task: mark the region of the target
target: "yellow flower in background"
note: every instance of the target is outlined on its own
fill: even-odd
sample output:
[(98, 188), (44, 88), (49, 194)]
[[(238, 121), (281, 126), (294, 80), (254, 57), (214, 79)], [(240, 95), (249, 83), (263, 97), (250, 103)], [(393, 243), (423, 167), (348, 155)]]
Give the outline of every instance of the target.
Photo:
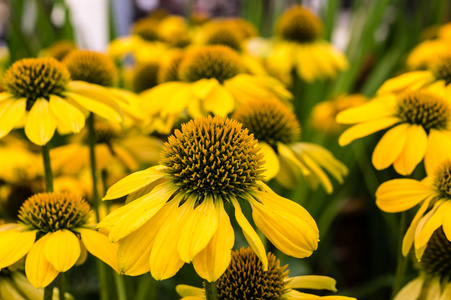
[[(320, 290), (337, 291), (335, 287), (336, 281), (332, 278), (325, 276), (308, 275), (304, 276), (288, 277), (289, 270), (287, 270), (288, 265), (280, 266), (280, 261), (271, 253), (267, 253), (268, 269), (264, 270), (261, 263), (254, 252), (249, 248), (246, 249), (242, 248), (238, 251), (233, 251), (231, 263), (223, 275), (216, 282), (217, 294), (218, 300), (249, 300), (253, 299), (266, 300), (326, 299), (333, 300), (351, 300), (356, 298), (340, 296), (327, 296), (321, 297), (308, 293), (300, 292), (294, 289)], [(206, 300), (205, 290), (187, 285), (178, 285), (176, 289), (182, 300)]]
[(190, 32), (186, 21), (183, 17), (174, 15), (170, 15), (161, 20), (158, 24), (157, 29), (158, 38), (169, 45), (171, 47), (184, 47), (191, 43)]
[(190, 117), (194, 118), (208, 115), (210, 113), (221, 116), (225, 116), (233, 111), (236, 107), (252, 99), (261, 99), (269, 98), (290, 99), (291, 95), (277, 80), (268, 76), (255, 76), (243, 73), (245, 70), (238, 54), (227, 46), (207, 46), (195, 49), (184, 56), (178, 67), (178, 77), (182, 81), (174, 81), (163, 83), (147, 92), (144, 96), (149, 99), (147, 103), (161, 102), (163, 116), (183, 113), (185, 109)]
[(0, 269), (10, 266), (26, 255), (25, 266), (25, 272), (28, 279), (33, 286), (39, 288), (45, 287), (51, 283), (60, 272), (65, 272), (74, 266), (79, 261), (84, 261), (87, 251), (117, 270), (117, 262), (116, 257), (117, 245), (109, 242), (107, 236), (100, 232), (94, 230), (93, 225), (89, 224), (90, 206), (80, 197), (65, 193), (42, 193), (31, 196), (23, 205), (19, 213), (19, 223), (0, 225)]
[(262, 155), (256, 141), (237, 121), (217, 117), (197, 118), (182, 126), (182, 131), (176, 130), (174, 135), (170, 136), (161, 155), (160, 165), (131, 174), (115, 184), (108, 190), (104, 200), (116, 199), (128, 195), (127, 204), (113, 212), (100, 222), (98, 226), (111, 229), (109, 236), (112, 242), (119, 241), (118, 266), (121, 273), (134, 276), (150, 271), (154, 279), (161, 280), (174, 276), (185, 263), (192, 262), (197, 273), (203, 278), (211, 282), (219, 278), (229, 265), (235, 235), (225, 208), (232, 205), (235, 210), (235, 217), (246, 239), (261, 261), (264, 270), (269, 266), (262, 241), (243, 213), (241, 206), (251, 206), (253, 218), (256, 225), (275, 247), (288, 255), (300, 258), (310, 256), (317, 247), (318, 239), (318, 230), (315, 222), (306, 210), (296, 203), (275, 194), (261, 180)]
[(337, 122), (344, 124), (356, 124), (343, 132), (339, 139), (339, 145), (344, 146), (357, 139), (385, 129), (389, 129), (383, 136), (375, 147), (372, 157), (372, 163), (376, 169), (381, 170), (393, 165), (396, 172), (402, 175), (410, 175), (423, 158), (427, 174), (431, 174), (444, 159), (448, 158), (451, 150), (451, 113), (448, 101), (434, 89), (430, 88), (399, 94), (380, 95), (367, 103), (360, 106), (343, 111), (337, 115)]
[(429, 65), (435, 61), (440, 54), (449, 51), (449, 47), (451, 46), (451, 39), (449, 40), (433, 39), (435, 40), (428, 40), (424, 41), (415, 47), (409, 54), (406, 60), (406, 65), (408, 69), (413, 70), (420, 70), (427, 69)]
[(37, 59), (25, 59), (15, 62), (6, 72), (2, 83), (5, 89), (0, 95), (0, 138), (5, 136), (15, 127), (25, 127), (25, 133), (30, 141), (38, 145), (45, 145), (53, 136), (56, 129), (64, 133), (72, 132), (77, 134), (84, 127), (86, 114), (90, 111), (106, 119), (116, 122), (122, 121), (122, 114), (117, 104), (104, 99), (110, 99), (108, 91), (101, 87), (79, 81), (71, 81), (69, 72), (65, 66), (53, 58), (39, 58)]
[(316, 189), (319, 184), (329, 193), (333, 192), (333, 187), (324, 169), (334, 177), (342, 184), (343, 178), (348, 172), (346, 166), (336, 159), (331, 152), (319, 145), (300, 141), (301, 130), (299, 122), (293, 112), (277, 100), (262, 100), (248, 103), (242, 106), (234, 113), (232, 117), (243, 124), (243, 127), (248, 129), (258, 141), (264, 155), (265, 164), (264, 167), (266, 170), (264, 174), (266, 182), (274, 177), (279, 184), (287, 188), (293, 189), (298, 186), (302, 177), (311, 187)]
[(337, 123), (336, 118), (337, 114), (347, 109), (351, 108), (356, 107), (363, 104), (369, 100), (362, 94), (352, 94), (350, 95), (341, 95), (330, 100), (323, 101), (315, 105), (312, 110), (311, 115), (311, 119), (310, 121), (313, 128), (318, 131), (322, 132), (326, 134), (336, 134), (342, 131), (346, 126)]
[(345, 70), (348, 66), (347, 60), (343, 54), (329, 43), (321, 38), (323, 27), (321, 20), (307, 9), (302, 6), (295, 5), (282, 14), (276, 26), (275, 31), (280, 39), (275, 41), (272, 51), (267, 59), (267, 66), (271, 74), (280, 74), (281, 76), (291, 74), (292, 70), (296, 70), (298, 76), (307, 82), (311, 82), (336, 77), (339, 71)]
[(451, 241), (451, 200), (451, 195), (449, 187), (451, 186), (451, 161), (447, 160), (442, 162), (435, 172), (421, 181), (410, 179), (396, 179), (385, 182), (376, 190), (376, 203), (382, 211), (393, 213), (405, 211), (421, 203), (421, 205), (415, 216), (404, 237), (402, 249), (405, 256), (408, 254), (413, 243), (417, 258), (421, 259), (422, 255), (434, 231), (442, 226), (447, 238)]
[(59, 40), (50, 45), (49, 47), (41, 51), (40, 55), (43, 56), (48, 57), (52, 57), (59, 61), (62, 61), (66, 56), (70, 52), (77, 49), (77, 47), (74, 43), (74, 42), (67, 40)]
[(450, 261), (451, 251), (451, 243), (440, 227), (434, 232), (420, 261), (415, 264), (415, 266), (419, 271), (419, 276), (413, 279), (401, 289), (395, 297), (394, 300), (408, 300), (431, 299), (444, 300), (451, 299), (451, 265)]

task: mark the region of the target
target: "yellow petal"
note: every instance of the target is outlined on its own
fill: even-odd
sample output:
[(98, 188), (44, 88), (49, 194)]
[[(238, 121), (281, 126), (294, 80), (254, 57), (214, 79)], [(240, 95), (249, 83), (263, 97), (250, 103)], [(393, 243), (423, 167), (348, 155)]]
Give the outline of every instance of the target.
[(427, 148), (424, 160), (425, 167), (427, 175), (433, 175), (436, 170), (440, 165), (443, 161), (450, 158), (451, 148), (451, 136), (444, 132), (434, 129), (430, 129), (428, 136)]
[(25, 127), (25, 133), (30, 141), (37, 145), (41, 146), (46, 144), (53, 137), (56, 127), (56, 120), (53, 114), (50, 109), (48, 101), (41, 98), (36, 100), (27, 116)]
[(366, 136), (381, 130), (389, 127), (401, 121), (396, 117), (385, 117), (360, 123), (353, 126), (343, 132), (339, 139), (339, 145), (343, 146), (347, 145), (356, 139)]
[(310, 170), (296, 158), (291, 149), (287, 146), (283, 144), (279, 143), (277, 149), (278, 147), (278, 155), (280, 166), (279, 172), (276, 176), (276, 181), (284, 187), (291, 189), (295, 189), (298, 185), (301, 177), (310, 175)]
[[(10, 277), (11, 275), (11, 280), (15, 283), (10, 285), (13, 286), (15, 285), (21, 294), (23, 298), (18, 298), (17, 299), (32, 300), (39, 300), (43, 299), (44, 291), (42, 290), (37, 289), (32, 286), (26, 276), (24, 275), (20, 272), (11, 272)], [(0, 296), (0, 299), (15, 299), (17, 298), (14, 298), (8, 297), (8, 298)]]
[(14, 99), (2, 101), (0, 104), (0, 138), (5, 136), (16, 126), (25, 114), (26, 108), (26, 100), (22, 98), (18, 100), (12, 100)]
[(191, 102), (198, 101), (193, 94), (191, 86), (185, 85), (173, 90), (167, 97), (162, 99), (167, 99), (167, 105), (164, 106), (162, 110), (162, 115), (164, 116), (168, 114), (178, 114), (182, 113), (182, 111), (186, 109)]
[(187, 83), (175, 82), (167, 82), (159, 85), (151, 89), (145, 91), (140, 94), (140, 105), (146, 114), (155, 114), (159, 112), (167, 106), (167, 108), (167, 109), (176, 111), (180, 112), (184, 109), (185, 105), (182, 105), (181, 108), (175, 108), (165, 105), (169, 103), (165, 102), (160, 99), (169, 99), (170, 96), (175, 95), (174, 91), (179, 91), (183, 89), (183, 87), (187, 87)]
[[(4, 299), (23, 300), (27, 300), (27, 298), (24, 298), (22, 294), (20, 293), (19, 292), (17, 287), (16, 286), (17, 283), (11, 279), (10, 280), (9, 276), (5, 276), (0, 282), (0, 299)], [(34, 297), (29, 300), (38, 300), (42, 299), (43, 294), (42, 292), (41, 297), (34, 296)], [(17, 272), (13, 272), (12, 274), (19, 273)], [(28, 281), (25, 283), (29, 285)], [(37, 291), (39, 290), (34, 289)]]
[(433, 197), (429, 196), (422, 204), (416, 214), (405, 234), (403, 239), (402, 246), (402, 253), (405, 257), (406, 256), (408, 255), (413, 244), (416, 230), (418, 225), (421, 220)]
[(181, 259), (186, 262), (191, 262), (198, 253), (205, 248), (218, 228), (218, 222), (216, 210), (214, 203), (214, 199), (210, 196), (206, 196), (203, 202), (195, 207), (189, 206), (186, 213), (188, 215), (184, 225), (181, 229), (181, 234), (178, 243), (177, 248)]
[(280, 165), (277, 155), (270, 145), (264, 142), (259, 142), (259, 144), (261, 148), (261, 152), (263, 153), (265, 162), (262, 167), (265, 170), (263, 174), (265, 182), (266, 181), (268, 181), (273, 178), (279, 173)]
[(111, 243), (106, 235), (100, 232), (90, 229), (79, 228), (77, 231), (80, 233), (82, 241), (87, 250), (87, 251), (107, 264), (111, 267), (118, 273), (117, 260), (117, 255), (118, 245), (115, 243)]
[(389, 93), (393, 93), (400, 92), (407, 89), (412, 86), (421, 83), (423, 86), (435, 79), (430, 71), (414, 71), (412, 72), (408, 72), (388, 80), (381, 86), (377, 92), (378, 95)]
[(308, 212), (298, 204), (282, 197), (272, 194), (263, 192), (259, 192), (256, 196), (259, 201), (252, 200), (252, 213), (255, 224), (270, 241), (273, 245), (284, 253), (291, 256), (299, 258), (307, 257), (311, 255), (313, 251), (317, 249), (319, 238), (319, 233), (315, 222)]
[(446, 201), (437, 208), (437, 209), (423, 225), (418, 227), (416, 236), (415, 241), (415, 248), (420, 248), (426, 245), (429, 240), (436, 229), (437, 230), (441, 226), (442, 226), (445, 216), (450, 217), (445, 214), (449, 212), (449, 207), (451, 207), (451, 203), (448, 201)]
[(156, 236), (160, 228), (170, 214), (178, 205), (181, 198), (177, 196), (161, 208), (155, 216), (154, 216), (142, 226), (138, 229), (120, 240), (118, 251), (118, 266), (120, 273), (131, 276), (141, 275), (150, 271), (150, 267), (149, 262), (151, 250)]
[(202, 278), (210, 282), (216, 281), (226, 270), (231, 260), (231, 250), (234, 244), (235, 238), (234, 232), (229, 217), (225, 211), (223, 201), (215, 202), (218, 222), (218, 226), (217, 230), (206, 247), (194, 257), (193, 265), (198, 275)]
[(117, 182), (112, 186), (108, 190), (103, 200), (116, 199), (136, 191), (142, 188), (156, 180), (160, 178), (165, 174), (160, 171), (161, 166), (157, 166), (145, 170), (136, 172), (131, 174)]
[(115, 103), (106, 102), (98, 98), (91, 98), (85, 94), (81, 94), (73, 92), (67, 92), (66, 95), (67, 98), (70, 99), (82, 107), (91, 112), (97, 115), (110, 121), (117, 123), (122, 122), (123, 118), (122, 112), (120, 110), (119, 106)]
[(77, 108), (61, 98), (55, 95), (51, 95), (49, 103), (51, 109), (59, 124), (60, 122), (64, 127), (70, 128), (71, 132), (75, 133), (79, 133), (85, 125), (85, 117), (82, 111)]
[(231, 196), (231, 202), (235, 208), (235, 216), (236, 220), (241, 228), (246, 239), (249, 245), (255, 253), (262, 263), (262, 267), (265, 272), (268, 268), (268, 264), (267, 255), (264, 246), (260, 238), (249, 222), (244, 215), (242, 211), (239, 203), (237, 199)]
[(199, 288), (181, 284), (176, 286), (176, 292), (182, 297), (187, 297), (191, 296), (196, 297), (201, 297), (205, 298), (205, 293), (204, 289)]
[(398, 173), (402, 175), (410, 175), (423, 158), (426, 152), (427, 146), (427, 135), (425, 131), (421, 125), (414, 124), (410, 126), (407, 130), (406, 135), (406, 140), (402, 152), (394, 162), (393, 166)]
[(422, 288), (424, 281), (425, 280), (421, 277), (417, 277), (402, 288), (395, 297), (394, 300), (415, 300), (419, 298)]
[(386, 95), (388, 96), (378, 97), (370, 101), (359, 106), (347, 109), (338, 113), (336, 119), (337, 123), (346, 124), (353, 124), (380, 118), (387, 117), (394, 114), (395, 112), (394, 108), (396, 104), (396, 97), (392, 95)]
[(209, 78), (211, 79), (202, 79), (195, 82), (191, 85), (192, 92), (195, 97), (202, 100), (206, 98), (220, 83), (214, 78)]
[(215, 88), (212, 89), (210, 93), (206, 96), (202, 102), (205, 110), (219, 116), (226, 116), (233, 111), (234, 107), (234, 100), (232, 96), (222, 85), (218, 84)]
[(81, 251), (80, 246), (80, 241), (71, 231), (64, 229), (56, 231), (50, 234), (48, 238), (44, 249), (45, 257), (49, 263), (51, 263), (56, 270), (60, 272), (64, 272), (70, 269), (77, 261), (80, 256)]
[(411, 179), (395, 179), (382, 183), (376, 191), (376, 203), (379, 208), (384, 211), (393, 213), (408, 210), (434, 193), (428, 186), (419, 181)]
[(440, 276), (434, 276), (432, 279), (428, 288), (427, 296), (426, 299), (431, 300), (438, 300), (440, 296), (441, 292), (441, 285), (440, 280), (441, 282)]
[(446, 300), (451, 299), (451, 283), (448, 283), (444, 289), (439, 299), (437, 300)]
[(24, 231), (22, 232), (15, 229), (10, 230), (0, 231), (0, 268), (4, 268), (9, 266), (13, 264), (19, 260), (23, 257), (29, 252), (33, 245), (35, 241), (36, 237), (36, 231)]
[(290, 278), (290, 280), (285, 287), (289, 288), (306, 289), (327, 290), (335, 292), (337, 291), (336, 287), (336, 280), (332, 278), (327, 276), (308, 275), (306, 276), (298, 276)]
[(406, 141), (409, 124), (404, 123), (396, 126), (387, 131), (383, 136), (376, 146), (373, 153), (372, 158), (372, 162), (374, 166), (377, 170), (381, 170), (386, 168), (390, 166), (398, 158), (402, 151), (404, 147)]
[[(447, 217), (445, 217), (444, 219), (443, 217), (443, 222), (442, 226), (445, 234), (448, 240), (451, 241), (451, 218)], [(449, 216), (451, 212), (451, 208), (448, 208), (448, 210), (445, 214), (445, 216)]]
[(45, 257), (45, 245), (50, 235), (51, 234), (47, 234), (39, 239), (33, 246), (29, 252), (26, 259), (25, 264), (25, 272), (28, 279), (33, 286), (37, 288), (41, 288), (45, 287), (51, 283), (55, 279), (59, 273), (53, 266), (53, 265), (49, 263)]

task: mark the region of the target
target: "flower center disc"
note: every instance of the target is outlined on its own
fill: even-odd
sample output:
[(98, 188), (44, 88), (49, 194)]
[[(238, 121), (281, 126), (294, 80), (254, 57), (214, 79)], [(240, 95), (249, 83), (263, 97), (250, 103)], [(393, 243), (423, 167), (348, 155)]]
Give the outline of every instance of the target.
[(423, 255), (421, 260), (418, 264), (418, 267), (428, 275), (435, 276), (440, 276), (442, 280), (451, 280), (451, 242), (447, 238), (442, 228), (441, 227), (436, 230), (429, 241), (426, 249)]
[(86, 224), (89, 218), (90, 208), (87, 202), (80, 197), (69, 193), (39, 193), (32, 196), (25, 201), (20, 209), (18, 218), (23, 223), (41, 232), (45, 233), (54, 232), (61, 229), (66, 229), (71, 230), (82, 226)]
[(222, 45), (227, 46), (236, 51), (241, 51), (241, 40), (238, 32), (233, 31), (229, 28), (223, 27), (222, 24), (215, 24), (210, 28), (210, 32), (207, 33), (206, 44), (211, 45)]
[(155, 19), (151, 18), (144, 18), (135, 22), (132, 29), (132, 33), (138, 36), (147, 41), (154, 41), (159, 40), (159, 37), (157, 31), (158, 23)]
[(196, 50), (186, 56), (181, 63), (179, 69), (179, 76), (183, 81), (194, 82), (206, 78), (206, 79), (213, 78), (217, 79), (221, 83), (243, 72), (243, 68), (241, 64), (240, 59), (237, 53), (228, 47), (219, 45), (207, 46)]
[(446, 84), (450, 84), (451, 82), (451, 54), (449, 54), (445, 56), (440, 56), (436, 61), (432, 63), (429, 67), (432, 72), (437, 79), (445, 80)]
[(138, 64), (134, 72), (132, 82), (132, 89), (135, 93), (139, 93), (145, 90), (152, 88), (158, 84), (157, 79), (158, 73), (160, 66), (158, 62), (148, 62), (146, 63)]
[(202, 195), (238, 195), (251, 189), (261, 177), (262, 170), (263, 156), (259, 151), (256, 140), (246, 130), (242, 130), (241, 124), (236, 121), (219, 117), (198, 118), (182, 125), (182, 131), (176, 130), (174, 135), (169, 137), (161, 155), (161, 164), (167, 166), (167, 170), (174, 182), (188, 192), (196, 192)]
[(263, 272), (261, 262), (253, 251), (249, 248), (246, 249), (242, 248), (238, 251), (232, 252), (232, 258), (229, 266), (225, 272), (216, 282), (218, 297), (219, 300), (248, 300), (252, 299), (269, 300), (280, 299), (285, 289), (285, 279), (288, 275), (287, 266), (280, 267), (280, 261), (276, 259), (273, 254), (268, 253), (268, 270)]
[(447, 104), (445, 100), (435, 95), (426, 92), (416, 91), (404, 96), (398, 103), (398, 116), (405, 122), (412, 124), (422, 125), (425, 130), (446, 128), (449, 119), (450, 111), (449, 105)]
[(276, 148), (278, 142), (286, 144), (290, 144), (299, 140), (300, 139), (301, 127), (295, 115), (285, 106), (277, 100), (263, 100), (255, 102), (250, 102), (241, 106), (232, 117), (242, 123), (244, 128), (247, 128), (259, 141), (263, 141)]
[(166, 64), (162, 64), (159, 69), (157, 77), (158, 79), (158, 83), (160, 84), (166, 82), (176, 81), (180, 81), (180, 79), (178, 75), (178, 71), (180, 64), (182, 61), (184, 56), (183, 56), (182, 52), (180, 52), (173, 55)]
[(449, 161), (444, 162), (440, 168), (438, 170), (435, 175), (434, 182), (434, 184), (441, 198), (447, 199), (451, 199), (451, 161), (447, 160)]
[(322, 30), (323, 25), (319, 18), (309, 11), (301, 6), (294, 6), (288, 10), (280, 17), (276, 30), (280, 36), (286, 40), (301, 43), (305, 43), (312, 42), (320, 37)]

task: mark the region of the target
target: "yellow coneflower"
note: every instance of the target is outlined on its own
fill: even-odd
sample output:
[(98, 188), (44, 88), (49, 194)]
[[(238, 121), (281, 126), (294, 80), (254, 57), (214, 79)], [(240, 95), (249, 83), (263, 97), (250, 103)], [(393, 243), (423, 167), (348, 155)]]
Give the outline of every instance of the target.
[(449, 240), (451, 241), (451, 220), (449, 217), (451, 213), (451, 195), (449, 187), (451, 186), (451, 161), (447, 160), (442, 162), (434, 172), (421, 181), (410, 179), (396, 179), (385, 182), (376, 190), (376, 203), (381, 210), (392, 213), (405, 211), (421, 203), (421, 205), (405, 235), (403, 243), (403, 254), (407, 255), (413, 243), (415, 249), (417, 258), (420, 259), (434, 231), (441, 226)]
[(247, 241), (260, 259), (265, 270), (268, 266), (266, 254), (261, 240), (241, 210), (242, 205), (251, 205), (253, 212), (253, 218), (256, 225), (273, 244), (284, 253), (299, 258), (309, 256), (317, 248), (318, 238), (318, 230), (315, 222), (308, 212), (299, 205), (274, 193), (262, 181), (262, 157), (256, 140), (236, 121), (217, 117), (197, 118), (182, 126), (182, 131), (176, 130), (174, 135), (170, 136), (162, 151), (160, 165), (131, 174), (115, 184), (108, 190), (104, 200), (115, 199), (128, 195), (127, 205), (114, 211), (99, 223), (99, 227), (111, 228), (110, 241), (119, 241), (118, 264), (120, 272), (129, 275), (138, 275), (150, 271), (154, 279), (161, 280), (174, 276), (185, 263), (192, 262), (197, 273), (209, 282), (215, 281), (226, 269), (229, 264), (234, 243), (234, 232), (225, 208), (230, 205), (234, 207), (236, 220), (241, 227)]
[(343, 111), (337, 115), (337, 122), (345, 124), (356, 124), (345, 131), (339, 138), (340, 145), (345, 146), (354, 140), (384, 129), (390, 128), (384, 135), (376, 146), (372, 156), (372, 161), (375, 168), (381, 170), (393, 165), (396, 171), (402, 175), (409, 175), (424, 158), (425, 167), (428, 174), (431, 174), (442, 160), (448, 157), (451, 150), (451, 139), (449, 135), (451, 131), (451, 112), (448, 101), (433, 89), (423, 89), (421, 90), (398, 94), (381, 95), (363, 105)]
[(449, 51), (449, 47), (451, 46), (451, 38), (449, 41), (440, 39), (435, 39), (433, 40), (427, 40), (421, 43), (414, 48), (409, 54), (406, 60), (406, 65), (409, 70), (422, 70), (427, 69), (429, 65), (435, 61), (440, 54)]
[(149, 61), (148, 62), (138, 63), (132, 71), (129, 85), (131, 90), (136, 93), (140, 93), (144, 91), (152, 88), (158, 85), (158, 77), (160, 66), (160, 61)]
[(451, 299), (451, 244), (449, 237), (446, 236), (442, 228), (438, 228), (432, 235), (431, 239), (428, 243), (421, 260), (416, 262), (415, 266), (419, 271), (419, 276), (412, 280), (401, 289), (394, 299), (395, 300), (417, 300), (422, 299), (431, 300), (435, 299), (440, 300), (444, 300)]
[(13, 264), (26, 255), (25, 272), (28, 279), (33, 286), (39, 288), (45, 287), (51, 283), (60, 272), (65, 272), (74, 266), (77, 261), (85, 256), (86, 250), (117, 270), (117, 245), (109, 242), (107, 236), (93, 229), (93, 225), (89, 224), (90, 210), (89, 205), (80, 197), (65, 193), (42, 193), (34, 195), (24, 202), (19, 213), (19, 223), (0, 226), (0, 268), (4, 268)]
[(2, 83), (5, 89), (0, 95), (0, 137), (7, 135), (13, 128), (22, 126), (25, 117), (25, 133), (32, 142), (38, 145), (45, 145), (53, 136), (56, 129), (64, 133), (70, 132), (77, 133), (85, 126), (85, 115), (90, 111), (114, 122), (122, 122), (122, 114), (119, 107), (116, 103), (104, 100), (109, 98), (109, 93), (100, 87), (80, 81), (71, 81), (70, 74), (65, 65), (52, 58), (39, 58), (35, 59), (25, 59), (15, 62), (6, 72)]
[(343, 54), (329, 43), (321, 38), (323, 25), (320, 19), (304, 7), (296, 5), (284, 12), (277, 23), (275, 31), (280, 40), (275, 41), (273, 50), (267, 59), (268, 69), (278, 74), (289, 74), (295, 69), (299, 77), (308, 82), (312, 82), (319, 79), (333, 78), (341, 71), (347, 68), (348, 62)]
[(46, 50), (45, 48), (42, 52), (42, 56), (52, 57), (58, 60), (58, 61), (62, 61), (66, 56), (67, 54), (73, 50), (77, 50), (77, 46), (71, 41), (65, 40), (61, 40), (51, 44)]
[(186, 20), (182, 16), (171, 15), (166, 17), (158, 23), (157, 32), (159, 39), (166, 43), (171, 47), (184, 47), (190, 44), (190, 32), (189, 32)]
[(186, 54), (180, 63), (178, 70), (178, 77), (182, 80), (163, 83), (146, 93), (146, 97), (151, 101), (159, 101), (165, 99), (162, 111), (164, 115), (179, 114), (186, 109), (191, 117), (205, 116), (209, 113), (221, 116), (225, 116), (231, 112), (238, 106), (252, 99), (271, 98), (277, 98), (286, 99), (292, 96), (276, 79), (265, 76), (254, 76), (244, 73), (244, 67), (237, 53), (228, 47), (216, 45), (198, 48)]
[[(267, 270), (264, 270), (261, 263), (251, 248), (242, 249), (233, 252), (230, 264), (224, 274), (216, 281), (217, 299), (222, 300), (249, 300), (253, 299), (268, 300), (324, 299), (335, 300), (350, 300), (355, 298), (340, 296), (328, 296), (320, 297), (312, 294), (300, 292), (294, 289), (325, 290), (335, 292), (337, 291), (335, 287), (336, 283), (334, 279), (326, 276), (322, 276), (308, 275), (304, 276), (288, 277), (289, 270), (287, 270), (288, 265), (280, 266), (280, 261), (271, 253), (267, 253), (268, 266)], [(176, 289), (182, 300), (206, 300), (205, 290), (203, 289), (185, 285), (178, 285)]]
[(331, 193), (333, 189), (332, 184), (323, 169), (327, 171), (341, 183), (343, 182), (343, 178), (347, 173), (347, 168), (333, 156), (331, 152), (321, 146), (312, 143), (300, 142), (301, 129), (298, 121), (293, 112), (277, 100), (262, 100), (248, 103), (242, 106), (234, 113), (232, 117), (242, 123), (244, 128), (248, 129), (258, 141), (264, 155), (265, 163), (264, 168), (266, 169), (264, 181), (274, 178), (283, 186), (289, 188), (293, 188), (297, 187), (301, 178), (304, 177), (308, 184), (315, 189), (320, 183), (327, 193)]

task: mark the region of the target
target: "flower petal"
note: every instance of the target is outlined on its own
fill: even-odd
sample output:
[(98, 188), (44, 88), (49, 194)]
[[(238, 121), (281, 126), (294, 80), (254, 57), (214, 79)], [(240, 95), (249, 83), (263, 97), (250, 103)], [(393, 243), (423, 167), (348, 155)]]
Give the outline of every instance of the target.
[(223, 201), (215, 202), (218, 222), (218, 226), (217, 230), (206, 247), (193, 258), (193, 265), (197, 273), (202, 278), (210, 282), (216, 281), (225, 271), (230, 264), (231, 256), (231, 250), (235, 241), (235, 235), (229, 217), (225, 211)]
[(416, 230), (418, 225), (421, 220), (433, 197), (429, 196), (422, 204), (416, 214), (405, 234), (403, 239), (402, 246), (402, 253), (405, 257), (406, 256), (408, 255), (413, 244)]
[(24, 231), (22, 232), (15, 229), (10, 230), (0, 231), (0, 268), (4, 268), (9, 266), (13, 264), (19, 260), (23, 257), (29, 252), (33, 245), (35, 241), (36, 237), (36, 231)]
[(226, 116), (233, 111), (234, 107), (234, 100), (232, 96), (222, 85), (218, 84), (217, 86), (212, 89), (210, 93), (206, 96), (202, 102), (204, 108), (207, 112), (211, 112), (215, 115), (222, 116)]
[(249, 222), (244, 215), (242, 211), (239, 203), (237, 199), (233, 197), (230, 197), (231, 202), (235, 208), (235, 216), (236, 220), (241, 228), (246, 239), (249, 245), (255, 253), (262, 263), (262, 267), (265, 272), (268, 267), (268, 261), (266, 252), (263, 244), (260, 238)]
[(394, 300), (416, 300), (419, 298), (424, 282), (424, 278), (420, 276), (411, 281), (401, 289), (395, 297)]
[(426, 133), (422, 126), (414, 124), (410, 126), (407, 130), (406, 134), (406, 139), (403, 150), (396, 160), (395, 160), (393, 165), (395, 169), (399, 174), (404, 175), (410, 175), (423, 158), (426, 152), (427, 146), (427, 142), (428, 138)]
[(271, 146), (264, 142), (259, 142), (260, 148), (261, 146), (261, 151), (264, 155), (264, 158), (263, 158), (265, 162), (262, 167), (265, 170), (263, 174), (265, 182), (266, 181), (268, 181), (273, 178), (279, 173), (280, 167), (279, 159), (278, 159), (277, 155)]
[(451, 283), (448, 283), (445, 287), (439, 299), (437, 300), (446, 300), (451, 299)]
[(433, 74), (429, 71), (411, 71), (413, 72), (408, 72), (393, 78), (385, 81), (383, 85), (381, 86), (377, 92), (377, 95), (380, 95), (388, 93), (392, 93), (401, 92), (407, 89), (412, 86), (422, 83), (424, 85), (434, 80)]
[(23, 117), (25, 115), (26, 107), (26, 100), (22, 98), (17, 100), (12, 99), (3, 101), (0, 104), (0, 138), (6, 136), (16, 125)]
[(437, 209), (424, 224), (421, 228), (419, 225), (415, 240), (415, 248), (420, 248), (426, 245), (429, 240), (436, 229), (437, 230), (442, 225), (445, 218), (445, 216), (449, 218), (447, 214), (451, 205), (450, 201), (446, 201), (437, 208)]
[(106, 102), (97, 98), (92, 98), (88, 96), (83, 94), (79, 94), (78, 92), (66, 92), (66, 97), (70, 99), (82, 107), (95, 114), (101, 117), (110, 121), (118, 123), (122, 122), (123, 118), (122, 112), (121, 112), (119, 107), (116, 103), (112, 103)]
[(39, 97), (33, 105), (29, 113), (28, 113), (25, 125), (25, 133), (30, 141), (37, 145), (41, 146), (46, 144), (53, 136), (56, 129), (56, 120), (53, 114), (50, 110), (49, 103), (47, 100), (40, 98)]
[(337, 123), (346, 124), (352, 124), (359, 123), (371, 120), (391, 116), (389, 115), (394, 115), (394, 108), (396, 104), (396, 97), (392, 95), (386, 95), (388, 96), (378, 97), (370, 101), (359, 106), (350, 108), (345, 110), (338, 113), (336, 119)]
[(181, 284), (176, 286), (176, 292), (182, 297), (189, 297), (189, 296), (205, 298), (205, 293), (204, 289), (199, 288)]
[(307, 289), (326, 290), (337, 292), (336, 285), (336, 280), (332, 278), (327, 276), (308, 275), (306, 276), (298, 276), (290, 278), (290, 281), (286, 285), (287, 288)]
[(385, 133), (376, 146), (373, 153), (372, 158), (372, 162), (374, 166), (377, 170), (382, 170), (388, 167), (398, 158), (402, 151), (404, 147), (406, 141), (409, 124), (403, 123), (405, 124), (400, 124), (392, 128)]
[(67, 101), (55, 95), (52, 95), (49, 102), (50, 108), (55, 116), (59, 123), (62, 123), (64, 127), (70, 128), (72, 133), (79, 133), (85, 125), (85, 117), (82, 111), (72, 105)]
[(50, 234), (48, 238), (44, 249), (45, 257), (49, 263), (51, 263), (56, 270), (60, 272), (64, 272), (70, 269), (77, 261), (80, 256), (81, 251), (80, 246), (80, 242), (78, 238), (70, 231), (66, 229), (62, 229), (57, 231)]
[(28, 279), (33, 286), (37, 288), (41, 288), (45, 287), (51, 283), (55, 279), (59, 273), (53, 266), (51, 263), (49, 263), (45, 257), (45, 246), (50, 234), (46, 234), (37, 241), (30, 250), (27, 256), (25, 263), (25, 272)]
[(117, 261), (117, 255), (118, 245), (115, 243), (111, 243), (106, 235), (100, 232), (91, 229), (79, 228), (77, 231), (80, 233), (82, 241), (87, 251), (107, 264), (117, 272), (118, 272)]
[(343, 146), (347, 145), (356, 139), (367, 136), (371, 134), (381, 130), (389, 127), (401, 121), (396, 117), (383, 117), (385, 118), (380, 118), (373, 120), (368, 121), (354, 125), (342, 133), (342, 134), (339, 138), (339, 145)]
[(445, 132), (434, 129), (430, 129), (428, 136), (427, 149), (425, 154), (424, 161), (426, 172), (429, 176), (433, 175), (439, 165), (445, 160), (450, 158), (451, 148), (451, 136)]

